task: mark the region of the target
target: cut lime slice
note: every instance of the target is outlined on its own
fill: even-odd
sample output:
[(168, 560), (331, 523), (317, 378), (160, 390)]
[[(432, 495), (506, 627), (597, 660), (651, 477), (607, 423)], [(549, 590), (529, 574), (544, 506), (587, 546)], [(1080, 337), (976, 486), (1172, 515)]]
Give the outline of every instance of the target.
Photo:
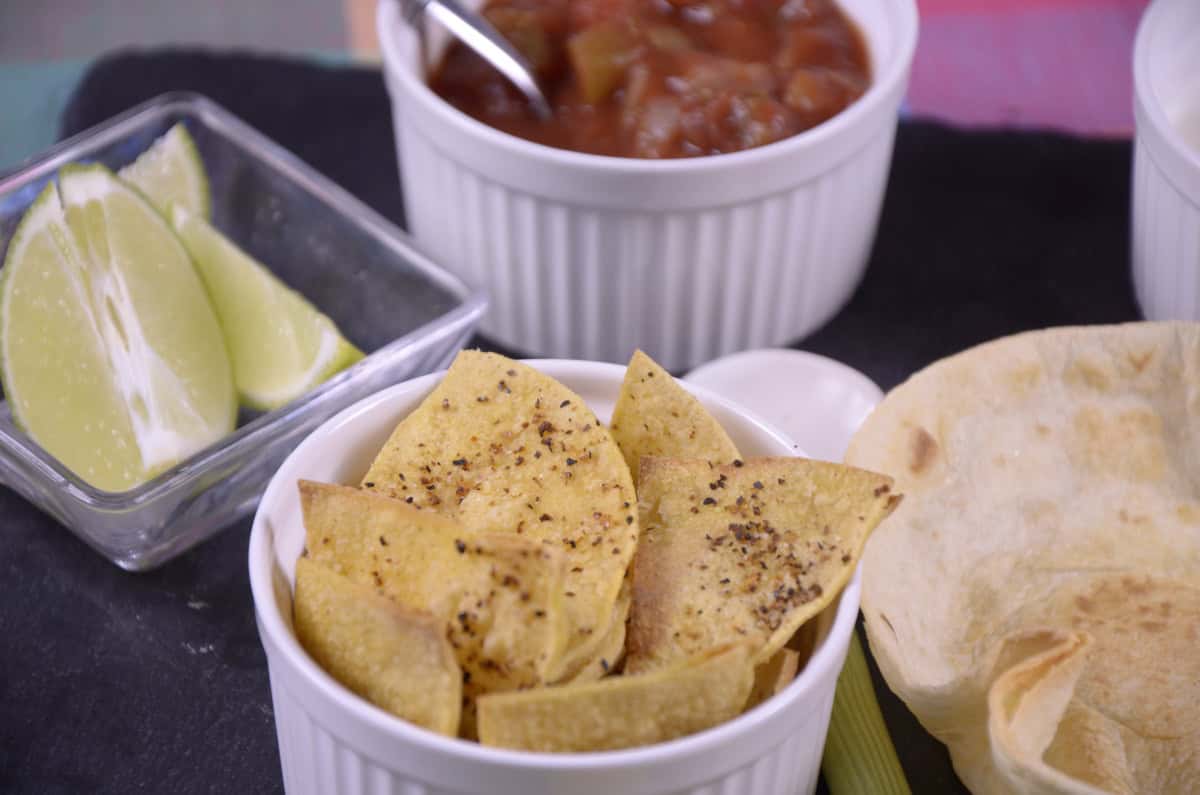
[(202, 160), (193, 140), (182, 123), (177, 123), (154, 143), (133, 162), (118, 172), (119, 177), (138, 188), (160, 212), (166, 215), (171, 202), (178, 203), (189, 211), (207, 219), (210, 214), (209, 188)]
[(185, 250), (161, 217), (144, 199), (101, 166), (63, 168), (57, 193), (48, 185), (23, 218), (7, 252), (0, 291), (0, 375), (15, 420), (37, 443), (85, 481), (110, 492), (132, 488), (232, 431), (237, 410), (228, 357), (217, 320)]
[(172, 205), (170, 218), (201, 274), (220, 320), (233, 364), (234, 380), (242, 402), (254, 408), (268, 410), (285, 404), (362, 358), (363, 353), (346, 340), (331, 320), (205, 221), (179, 205)]

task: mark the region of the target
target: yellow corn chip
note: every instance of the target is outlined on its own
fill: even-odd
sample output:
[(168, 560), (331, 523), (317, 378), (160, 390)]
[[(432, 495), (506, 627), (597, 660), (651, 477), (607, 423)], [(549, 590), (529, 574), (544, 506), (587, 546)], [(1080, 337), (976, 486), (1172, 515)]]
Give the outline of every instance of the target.
[(800, 653), (790, 648), (785, 647), (777, 652), (769, 659), (755, 668), (754, 684), (745, 707), (748, 711), (780, 691), (794, 680), (799, 669)]
[(562, 752), (612, 750), (662, 742), (704, 730), (738, 715), (745, 703), (754, 679), (749, 650), (743, 643), (714, 649), (672, 666), (645, 675), (612, 677), (594, 682), (483, 696), (478, 701), (479, 734), (483, 744), (516, 749)]
[(456, 734), (460, 719), (462, 675), (445, 635), (444, 622), (427, 613), (406, 608), (303, 556), (297, 562), (293, 606), (295, 631), (302, 646), (320, 666), (349, 689), (378, 706), (410, 722), (436, 732), (452, 736)]
[(568, 560), (563, 589), (568, 628), (567, 650), (561, 671), (570, 671), (593, 658), (606, 639), (619, 589), (638, 539), (637, 513), (631, 475), (612, 437), (578, 396), (548, 376), (499, 355), (464, 350), (429, 397), (398, 425), (364, 478), (363, 486), (453, 519), (475, 531), (503, 532), (542, 542), (566, 553)]
[(614, 411), (610, 428), (637, 483), (640, 459), (647, 456), (663, 457), (699, 458), (721, 463), (731, 462), (739, 457), (736, 447), (725, 431), (696, 398), (679, 385), (672, 376), (640, 350), (635, 352), (629, 363)]
[(635, 673), (665, 666), (703, 650), (734, 641), (750, 641), (756, 666), (770, 659), (806, 621), (831, 602), (850, 577), (869, 534), (898, 502), (887, 476), (840, 465), (797, 458), (762, 458), (718, 466), (701, 460), (649, 458), (642, 461), (640, 490), (643, 533), (633, 568), (634, 585), (625, 670)]
[(565, 641), (562, 553), (530, 539), (508, 534), (466, 534), (456, 523), (427, 511), (420, 511), (391, 498), (347, 487), (300, 481), (308, 557), (362, 585), (372, 587), (403, 605), (424, 609), (447, 623), (449, 639), (463, 672), (465, 695), (533, 686), (547, 681), (560, 663)]
[(576, 670), (566, 672), (560, 682), (562, 684), (575, 684), (597, 680), (610, 674), (623, 660), (626, 634), (626, 623), (631, 605), (631, 588), (623, 585), (605, 638), (592, 659), (584, 661), (581, 667)]

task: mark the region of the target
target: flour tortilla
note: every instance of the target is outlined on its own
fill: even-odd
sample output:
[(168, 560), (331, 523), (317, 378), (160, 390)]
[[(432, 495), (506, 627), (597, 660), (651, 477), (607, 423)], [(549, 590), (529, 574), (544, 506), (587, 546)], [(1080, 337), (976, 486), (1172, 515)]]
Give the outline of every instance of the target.
[(875, 533), (863, 559), (862, 607), (872, 651), (887, 681), (931, 733), (947, 744), (959, 776), (975, 793), (1191, 793), (1200, 775), (1200, 336), (1197, 324), (1144, 323), (1119, 326), (1053, 329), (998, 340), (934, 364), (891, 392), (849, 445), (847, 463), (889, 473), (907, 498)]

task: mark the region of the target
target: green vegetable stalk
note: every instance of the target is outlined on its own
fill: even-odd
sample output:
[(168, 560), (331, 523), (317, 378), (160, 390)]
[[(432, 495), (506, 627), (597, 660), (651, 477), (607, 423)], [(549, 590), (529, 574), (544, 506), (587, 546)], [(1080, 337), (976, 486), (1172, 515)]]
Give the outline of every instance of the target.
[(837, 686), (829, 730), (822, 763), (822, 769), (831, 795), (912, 795), (877, 703), (864, 652), (859, 637), (855, 631)]

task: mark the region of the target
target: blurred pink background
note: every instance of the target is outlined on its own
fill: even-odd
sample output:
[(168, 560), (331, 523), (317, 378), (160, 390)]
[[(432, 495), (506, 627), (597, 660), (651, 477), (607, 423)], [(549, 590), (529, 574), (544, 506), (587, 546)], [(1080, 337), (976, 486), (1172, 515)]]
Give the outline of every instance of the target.
[(1133, 133), (1131, 51), (1138, 22), (1150, 0), (918, 0), (921, 16), (920, 40), (915, 58), (908, 102), (910, 112), (970, 126), (1048, 127), (1090, 135), (1123, 136)]

